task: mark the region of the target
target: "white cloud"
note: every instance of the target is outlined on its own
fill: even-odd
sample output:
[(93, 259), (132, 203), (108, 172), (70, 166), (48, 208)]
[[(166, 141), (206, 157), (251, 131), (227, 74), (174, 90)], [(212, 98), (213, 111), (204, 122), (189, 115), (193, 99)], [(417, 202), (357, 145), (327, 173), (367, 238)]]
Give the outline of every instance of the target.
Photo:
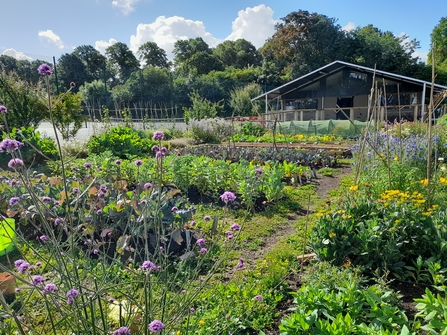
[(129, 14), (135, 10), (135, 5), (141, 0), (115, 0), (113, 1), (112, 2), (112, 7), (115, 7), (121, 10), (122, 14), (127, 16)]
[(47, 42), (55, 44), (59, 49), (64, 49), (64, 44), (59, 36), (55, 34), (52, 30), (47, 30), (45, 31), (39, 31), (38, 34), (39, 38), (44, 41)]
[(232, 23), (232, 33), (225, 39), (230, 40), (245, 39), (249, 41), (258, 48), (264, 45), (265, 41), (272, 36), (275, 31), (274, 27), (276, 22), (273, 18), (274, 11), (269, 7), (268, 7), (263, 4), (251, 8), (249, 7), (238, 12), (238, 16)]
[(428, 51), (416, 51), (411, 55), (414, 57), (419, 57), (422, 62), (427, 64), (428, 56)]
[(353, 22), (349, 22), (344, 26), (343, 25), (342, 30), (348, 32), (349, 32), (355, 29), (356, 27), (354, 23)]
[(6, 55), (14, 58), (18, 60), (25, 60), (32, 61), (33, 59), (33, 58), (26, 55), (22, 52), (16, 51), (15, 49), (9, 48), (2, 52), (2, 55)]
[(104, 55), (107, 48), (108, 47), (118, 42), (117, 41), (116, 39), (110, 38), (109, 41), (102, 41), (104, 40), (96, 41), (95, 44), (95, 49), (99, 51), (100, 53)]
[(172, 52), (174, 47), (174, 43), (179, 40), (200, 37), (212, 48), (222, 41), (214, 37), (207, 31), (205, 26), (202, 21), (195, 21), (186, 19), (182, 17), (176, 16), (171, 17), (159, 16), (153, 23), (147, 24), (140, 23), (137, 27), (136, 34), (131, 36), (130, 41), (130, 49), (134, 52), (136, 52), (139, 46), (149, 41), (155, 42), (161, 48), (165, 50), (169, 59), (173, 58)]

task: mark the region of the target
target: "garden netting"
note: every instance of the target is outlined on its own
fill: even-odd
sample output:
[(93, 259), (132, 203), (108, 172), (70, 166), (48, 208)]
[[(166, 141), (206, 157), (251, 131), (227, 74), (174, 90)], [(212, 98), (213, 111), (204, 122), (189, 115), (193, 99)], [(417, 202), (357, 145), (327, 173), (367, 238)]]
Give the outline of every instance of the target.
[[(304, 135), (334, 135), (343, 137), (360, 135), (367, 126), (367, 122), (343, 120), (321, 120), (317, 121), (313, 120), (305, 121), (299, 121), (281, 122), (277, 124), (277, 130), (280, 134), (291, 135), (303, 134)], [(372, 128), (374, 124), (370, 123), (370, 127)]]

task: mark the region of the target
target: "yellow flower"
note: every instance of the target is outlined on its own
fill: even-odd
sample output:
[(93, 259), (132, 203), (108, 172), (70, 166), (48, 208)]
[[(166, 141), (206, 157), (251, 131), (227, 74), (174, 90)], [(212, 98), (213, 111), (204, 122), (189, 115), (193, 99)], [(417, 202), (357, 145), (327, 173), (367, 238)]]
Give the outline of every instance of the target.
[(330, 239), (331, 238), (336, 237), (336, 233), (332, 232), (329, 234)]
[(394, 157), (394, 161), (398, 161), (400, 159), (397, 157), (398, 156)]
[(424, 185), (428, 185), (428, 179), (424, 179), (420, 180), (420, 183)]
[(205, 323), (205, 322), (202, 318), (199, 322), (200, 325), (204, 325)]
[(358, 185), (354, 185), (349, 188), (351, 191), (357, 191), (358, 189)]
[(324, 214), (322, 213), (316, 213), (315, 216), (319, 218), (322, 217), (323, 217)]

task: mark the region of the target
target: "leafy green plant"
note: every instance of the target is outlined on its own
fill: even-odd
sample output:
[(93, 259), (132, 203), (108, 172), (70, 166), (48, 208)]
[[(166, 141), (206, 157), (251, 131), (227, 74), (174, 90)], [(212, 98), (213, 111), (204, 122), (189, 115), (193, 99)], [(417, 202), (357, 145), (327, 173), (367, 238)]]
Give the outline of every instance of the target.
[[(414, 330), (421, 330), (425, 331), (430, 334), (447, 334), (447, 299), (439, 293), (435, 295), (426, 287), (425, 294), (422, 298), (418, 298), (414, 299), (417, 303), (416, 307), (419, 311), (416, 315), (416, 319), (417, 321), (414, 326)], [(420, 322), (419, 319), (423, 319)]]

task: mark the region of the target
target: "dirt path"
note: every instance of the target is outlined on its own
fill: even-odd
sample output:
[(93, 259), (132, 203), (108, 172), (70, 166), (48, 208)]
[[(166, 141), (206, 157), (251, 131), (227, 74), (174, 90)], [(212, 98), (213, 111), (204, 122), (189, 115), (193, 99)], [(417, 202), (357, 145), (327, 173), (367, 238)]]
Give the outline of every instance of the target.
[[(269, 236), (264, 238), (264, 243), (259, 249), (254, 251), (250, 250), (242, 250), (241, 255), (246, 261), (247, 265), (251, 266), (255, 265), (256, 260), (261, 258), (268, 253), (271, 248), (281, 240), (297, 232), (297, 221), (307, 214), (307, 207), (300, 213), (290, 213), (287, 218), (288, 219), (286, 223), (280, 226)], [(319, 199), (326, 199), (329, 195), (330, 191), (336, 189), (340, 183), (341, 179), (346, 176), (351, 172), (351, 166), (344, 165), (336, 168), (342, 172), (336, 174), (332, 177), (317, 175), (317, 178), (311, 182), (316, 185), (316, 192)], [(314, 209), (316, 205), (315, 203), (311, 203), (309, 207), (310, 214)]]

